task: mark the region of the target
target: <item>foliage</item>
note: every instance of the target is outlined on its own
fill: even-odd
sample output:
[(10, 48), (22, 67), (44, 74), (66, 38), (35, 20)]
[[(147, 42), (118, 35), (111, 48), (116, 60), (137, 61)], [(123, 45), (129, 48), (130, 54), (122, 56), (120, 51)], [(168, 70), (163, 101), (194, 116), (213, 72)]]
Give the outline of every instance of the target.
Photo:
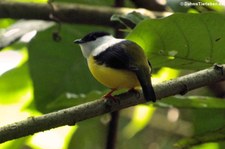
[[(35, 37), (27, 43), (23, 43), (19, 41), (5, 48), (0, 52), (5, 51), (13, 50), (23, 55), (24, 59), (14, 68), (0, 75), (0, 106), (11, 106), (15, 104), (25, 111), (29, 111), (33, 114), (39, 112), (46, 113), (76, 105), (92, 100), (97, 99), (105, 93), (107, 89), (98, 83), (90, 74), (85, 61), (78, 46), (73, 44), (73, 40), (81, 37), (87, 33), (92, 31), (101, 30), (107, 31), (112, 33), (112, 29), (97, 26), (85, 25), (70, 25), (62, 23), (60, 29), (58, 24), (37, 33)], [(178, 2), (167, 2), (167, 7), (172, 8), (176, 12), (179, 10), (186, 13), (177, 13), (168, 17), (157, 19), (150, 19), (135, 13), (124, 16), (114, 16), (111, 20), (118, 21), (127, 27), (130, 34), (125, 38), (137, 42), (145, 51), (153, 66), (155, 78), (161, 81), (183, 74), (188, 73), (211, 66), (215, 63), (225, 63), (223, 50), (224, 44), (225, 23), (224, 15), (216, 13), (225, 9), (222, 6), (218, 7), (210, 7), (215, 13), (187, 14), (194, 9), (178, 5)], [(127, 148), (134, 149), (142, 147), (170, 149), (177, 140), (192, 135), (207, 136), (207, 133), (224, 127), (225, 122), (224, 117), (225, 101), (218, 97), (214, 97), (212, 91), (206, 88), (189, 93), (185, 96), (175, 96), (160, 101), (154, 104), (137, 106), (123, 111), (120, 118), (118, 148)], [(106, 135), (105, 128), (109, 118), (108, 114), (97, 118), (79, 123), (76, 129), (64, 144), (64, 148), (80, 148), (84, 149), (93, 148), (103, 148)], [(20, 149), (26, 145), (31, 146), (29, 142), (33, 137), (29, 137), (13, 141), (1, 147)], [(60, 2), (78, 3), (102, 6), (113, 6), (114, 0), (105, 1), (101, 0), (93, 1), (77, 1), (68, 0)], [(4, 19), (0, 19), (0, 37), (5, 30), (18, 20)], [(206, 148), (225, 148), (225, 143), (214, 140), (215, 144), (196, 147), (197, 149)], [(174, 76), (158, 77), (162, 74), (173, 74), (169, 70), (162, 67), (168, 67), (177, 72)], [(175, 112), (173, 116), (178, 114), (178, 118), (173, 121), (169, 121), (169, 112)], [(56, 41), (52, 38), (53, 32), (58, 32), (62, 40)], [(200, 6), (194, 8), (195, 12), (200, 10), (205, 11), (209, 8)], [(133, 6), (130, 3), (125, 5)], [(136, 125), (135, 129), (130, 129)], [(25, 103), (21, 106), (21, 102)], [(171, 125), (175, 127), (168, 127)]]
[[(29, 63), (31, 76), (33, 81), (34, 89), (35, 103), (38, 109), (43, 112), (49, 112), (48, 105), (58, 98), (70, 93), (74, 96), (79, 96), (79, 94), (86, 94), (93, 89), (97, 90), (101, 90), (103, 87), (95, 81), (89, 72), (86, 62), (83, 57), (79, 48), (74, 45), (73, 40), (80, 37), (77, 36), (84, 33), (73, 31), (74, 26), (64, 25), (60, 31), (61, 41), (55, 42), (51, 37), (54, 27), (47, 30), (43, 32), (38, 33), (36, 37), (32, 40), (29, 46), (29, 57), (30, 55)], [(90, 30), (85, 30), (81, 27), (78, 26), (76, 27), (79, 31), (79, 28), (84, 30), (86, 32), (90, 32)], [(42, 41), (46, 43), (43, 49)], [(69, 100), (65, 97), (65, 101)], [(98, 28), (95, 29), (98, 30)]]
[(224, 57), (221, 53), (223, 52), (223, 40), (225, 36), (224, 32), (225, 30), (224, 15), (216, 13), (189, 14), (188, 14), (180, 14), (178, 13), (163, 19), (146, 20), (140, 23), (127, 38), (133, 40), (143, 47), (148, 56), (151, 61), (152, 65), (156, 68), (166, 67), (170, 67), (180, 69), (193, 69), (197, 70), (209, 67), (216, 63), (221, 63), (222, 65), (225, 61)]

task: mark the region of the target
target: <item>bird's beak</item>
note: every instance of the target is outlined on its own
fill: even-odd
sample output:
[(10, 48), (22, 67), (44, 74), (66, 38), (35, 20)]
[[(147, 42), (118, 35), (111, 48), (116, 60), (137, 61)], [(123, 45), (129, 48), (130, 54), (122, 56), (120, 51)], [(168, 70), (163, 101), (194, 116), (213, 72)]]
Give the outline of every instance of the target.
[(76, 44), (80, 44), (85, 42), (81, 39), (78, 39), (74, 40), (75, 45)]

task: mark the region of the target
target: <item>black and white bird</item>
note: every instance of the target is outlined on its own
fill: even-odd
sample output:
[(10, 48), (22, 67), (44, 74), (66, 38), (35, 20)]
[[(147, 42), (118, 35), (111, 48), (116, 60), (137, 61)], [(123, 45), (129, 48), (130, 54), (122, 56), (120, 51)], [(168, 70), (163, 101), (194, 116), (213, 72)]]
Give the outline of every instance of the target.
[(111, 89), (109, 93), (104, 96), (107, 97), (111, 97), (112, 92), (118, 89), (126, 88), (127, 89), (133, 89), (136, 87), (141, 86), (143, 91), (144, 96), (147, 101), (151, 101), (155, 102), (156, 98), (154, 90), (152, 86), (151, 79), (151, 66), (146, 56), (145, 55), (143, 49), (139, 45), (132, 41), (124, 39), (118, 39), (114, 37), (108, 33), (104, 32), (93, 32), (88, 34), (81, 39), (76, 40), (73, 42), (80, 45), (82, 52), (88, 63), (88, 66), (92, 74), (95, 78), (97, 80), (105, 86)]

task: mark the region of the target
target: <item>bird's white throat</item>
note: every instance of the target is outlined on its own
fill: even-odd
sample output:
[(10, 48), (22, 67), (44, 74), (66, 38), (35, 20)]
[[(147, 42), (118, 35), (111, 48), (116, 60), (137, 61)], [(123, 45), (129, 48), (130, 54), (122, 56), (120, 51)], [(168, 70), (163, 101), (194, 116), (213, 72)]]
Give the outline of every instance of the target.
[(96, 40), (80, 44), (81, 50), (84, 57), (87, 58), (91, 55), (95, 56), (104, 51), (109, 47), (122, 41), (126, 39), (119, 39), (112, 37), (114, 36), (108, 35), (108, 36), (104, 36), (96, 39)]

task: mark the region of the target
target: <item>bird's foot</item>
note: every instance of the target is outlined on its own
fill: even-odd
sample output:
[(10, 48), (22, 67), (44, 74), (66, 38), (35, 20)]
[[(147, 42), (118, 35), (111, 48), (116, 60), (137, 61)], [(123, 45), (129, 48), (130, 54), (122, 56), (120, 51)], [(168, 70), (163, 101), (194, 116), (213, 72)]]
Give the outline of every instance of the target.
[(103, 97), (107, 99), (114, 98), (112, 95), (112, 93), (117, 89), (110, 89), (112, 90), (103, 96)]
[(110, 100), (110, 102), (113, 101), (114, 103), (118, 103), (118, 100), (111, 94), (115, 91), (117, 90), (115, 89), (111, 89), (111, 91), (104, 95), (103, 98), (107, 99), (105, 100)]

